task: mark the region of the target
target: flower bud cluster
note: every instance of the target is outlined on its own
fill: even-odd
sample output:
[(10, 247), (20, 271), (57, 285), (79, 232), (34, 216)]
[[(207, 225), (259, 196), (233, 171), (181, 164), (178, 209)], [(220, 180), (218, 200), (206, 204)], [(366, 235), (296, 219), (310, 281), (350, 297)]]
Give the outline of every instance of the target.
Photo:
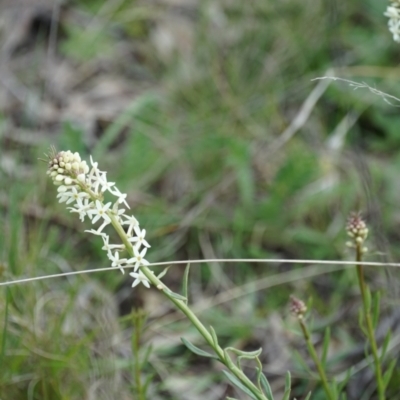
[(292, 295), (290, 297), (290, 309), (291, 313), (299, 319), (303, 319), (305, 314), (307, 310), (305, 303), (301, 300)]
[[(364, 221), (359, 213), (352, 213), (349, 217), (347, 223), (346, 228), (347, 234), (351, 237), (352, 241), (346, 243), (347, 246), (352, 248), (361, 247), (365, 241), (368, 235), (368, 229)], [(361, 251), (366, 252), (368, 249), (364, 247)]]
[[(148, 261), (144, 258), (147, 250), (150, 246), (145, 238), (146, 230), (141, 230), (138, 221), (134, 216), (125, 214), (125, 209), (120, 208), (123, 203), (129, 209), (126, 199), (127, 195), (117, 189), (114, 182), (109, 182), (106, 177), (107, 173), (98, 169), (98, 164), (90, 157), (91, 169), (81, 158), (79, 154), (66, 151), (57, 152), (52, 148), (48, 157), (49, 167), (47, 173), (52, 179), (54, 184), (58, 186), (58, 198), (60, 203), (71, 204), (70, 212), (78, 213), (82, 222), (86, 217), (94, 224), (100, 222), (100, 227), (86, 231), (101, 237), (104, 245), (102, 249), (106, 251), (112, 267), (119, 268), (124, 274), (124, 268), (131, 267), (135, 271), (129, 274), (135, 279), (132, 286), (142, 283), (147, 287), (151, 286), (149, 281), (139, 268), (148, 265)], [(129, 245), (129, 249), (133, 256), (129, 258), (120, 258), (120, 254), (127, 250), (125, 243), (109, 244), (110, 237), (102, 230), (109, 224), (121, 226), (126, 226), (126, 241)], [(105, 203), (104, 196), (106, 192), (115, 198), (114, 202)]]
[(365, 223), (360, 214), (354, 213), (353, 214), (352, 213), (348, 219), (348, 220), (346, 228), (348, 235), (353, 238), (358, 242), (364, 242), (367, 237), (368, 233), (368, 229)]
[(79, 179), (84, 181), (84, 176), (89, 172), (89, 168), (86, 162), (81, 160), (80, 156), (77, 152), (73, 153), (70, 151), (63, 151), (55, 154), (55, 150), (53, 150), (53, 154), (49, 157), (49, 168), (47, 173), (53, 180), (54, 184), (59, 185), (63, 183), (67, 185), (72, 185), (72, 179)]
[(393, 36), (393, 40), (397, 42), (400, 42), (400, 0), (392, 0), (390, 5), (388, 6), (384, 15), (388, 17), (389, 19), (388, 24), (389, 30), (392, 34)]

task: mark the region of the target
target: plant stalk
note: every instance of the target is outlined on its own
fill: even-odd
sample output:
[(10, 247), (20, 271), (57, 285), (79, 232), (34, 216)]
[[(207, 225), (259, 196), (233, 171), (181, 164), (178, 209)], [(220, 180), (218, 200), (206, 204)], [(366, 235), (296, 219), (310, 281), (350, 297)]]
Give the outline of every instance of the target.
[(363, 265), (361, 264), (362, 258), (362, 245), (357, 242), (356, 249), (357, 273), (362, 300), (367, 330), (366, 331), (368, 340), (369, 340), (374, 361), (378, 395), (379, 400), (385, 400), (385, 390), (382, 375), (382, 370), (379, 358), (377, 345), (373, 326), (371, 312), (367, 297), (367, 286), (365, 282), (364, 276)]
[[(176, 307), (183, 312), (214, 351), (218, 357), (219, 361), (227, 367), (240, 381), (245, 387), (251, 391), (257, 400), (271, 400), (266, 397), (239, 368), (226, 360), (223, 349), (219, 345), (215, 345), (211, 335), (202, 323), (187, 305), (186, 303), (173, 297), (173, 296), (168, 293), (168, 289), (165, 284), (160, 281), (149, 268), (141, 265), (140, 269), (153, 285), (163, 292)], [(127, 251), (131, 257), (134, 257), (132, 244), (130, 243), (122, 226), (111, 212), (107, 212), (113, 226), (120, 237)]]
[(141, 377), (141, 367), (140, 356), (139, 352), (140, 346), (140, 338), (142, 327), (142, 317), (139, 313), (134, 311), (133, 314), (133, 322), (136, 327), (136, 331), (133, 335), (132, 342), (132, 350), (134, 358), (135, 358), (134, 363), (134, 367), (135, 387), (137, 396), (139, 400), (145, 400), (145, 394), (143, 388)]
[(327, 397), (327, 399), (332, 400), (336, 400), (329, 386), (327, 378), (323, 367), (318, 357), (317, 353), (313, 344), (311, 338), (308, 328), (303, 319), (304, 318), (299, 318), (299, 323), (301, 327), (309, 352), (315, 364)]

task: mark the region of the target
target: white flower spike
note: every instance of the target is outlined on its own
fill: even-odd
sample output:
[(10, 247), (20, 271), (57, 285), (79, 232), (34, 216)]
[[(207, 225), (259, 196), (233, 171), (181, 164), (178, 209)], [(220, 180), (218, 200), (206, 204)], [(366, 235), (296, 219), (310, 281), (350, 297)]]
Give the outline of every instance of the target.
[[(150, 265), (148, 261), (144, 258), (150, 245), (145, 238), (147, 230), (139, 228), (139, 223), (134, 216), (125, 214), (125, 210), (119, 206), (123, 204), (128, 208), (130, 207), (126, 201), (127, 195), (123, 193), (116, 187), (114, 182), (108, 182), (106, 172), (99, 169), (97, 164), (90, 155), (90, 169), (86, 162), (82, 160), (79, 154), (68, 151), (58, 152), (53, 147), (47, 156), (49, 167), (47, 173), (57, 187), (57, 197), (60, 203), (72, 204), (68, 209), (73, 213), (78, 213), (81, 221), (88, 217), (94, 225), (100, 220), (101, 224), (97, 229), (91, 229), (85, 231), (102, 237), (103, 243), (102, 249), (106, 251), (112, 268), (118, 267), (124, 273), (124, 267), (133, 267), (135, 271), (129, 275), (135, 278), (132, 286), (136, 287), (140, 283), (149, 288), (151, 284), (140, 268)], [(124, 243), (110, 244), (110, 237), (102, 230), (111, 224), (115, 227)], [(130, 259), (120, 257), (121, 251), (131, 255)], [(115, 201), (105, 202), (105, 197), (115, 196)], [(123, 229), (122, 225), (128, 225), (127, 232)]]

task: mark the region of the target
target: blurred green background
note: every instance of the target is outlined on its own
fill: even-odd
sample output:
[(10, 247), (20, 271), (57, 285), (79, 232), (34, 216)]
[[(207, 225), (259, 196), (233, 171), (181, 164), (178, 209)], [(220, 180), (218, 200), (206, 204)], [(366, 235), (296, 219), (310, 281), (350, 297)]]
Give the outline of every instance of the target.
[[(360, 82), (395, 96), (399, 94), (399, 45), (393, 42), (384, 15), (386, 2), (366, 1), (163, 0), (3, 1), (0, 5), (1, 56), (0, 61), (0, 272), (2, 281), (109, 266), (99, 238), (83, 233), (89, 227), (55, 201), (56, 191), (45, 174), (46, 165), (38, 161), (50, 146), (79, 152), (87, 160), (91, 154), (124, 193), (151, 244), (148, 261), (224, 258), (253, 258), (351, 260), (354, 256), (346, 249), (344, 228), (349, 212), (362, 210), (371, 231), (368, 260), (385, 261), (399, 260), (400, 140), (398, 110), (395, 99), (389, 104), (366, 88), (355, 89), (345, 82), (313, 79), (329, 75)], [(150, 342), (154, 347), (142, 372), (145, 377), (152, 376), (148, 390), (150, 399), (222, 399), (229, 396), (245, 399), (226, 384), (218, 366), (187, 352), (178, 338), (185, 335), (201, 347), (203, 343), (155, 289), (130, 288), (131, 280), (115, 271), (21, 284), (1, 289), (0, 316), (0, 399), (134, 399), (131, 309), (143, 307), (149, 315), (143, 338), (143, 350)], [(286, 264), (206, 263), (192, 267), (191, 302), (206, 325), (213, 325), (225, 344), (250, 350), (262, 346), (264, 370), (279, 398), (287, 368), (293, 373), (293, 396), (300, 400), (312, 389), (314, 399), (325, 399), (315, 379), (308, 374), (297, 353), (306, 354), (294, 321), (288, 316), (287, 301), (291, 292), (306, 300), (313, 298), (315, 341), (319, 344), (324, 327), (332, 324), (332, 377), (363, 360), (363, 339), (356, 329), (358, 297), (354, 270), (332, 272), (328, 267)], [(369, 268), (366, 274), (373, 288), (383, 290), (382, 330), (394, 329), (393, 355), (397, 355), (396, 328), (399, 319), (396, 269)], [(346, 391), (349, 399), (375, 399), (368, 369), (353, 374)], [(175, 290), (179, 290), (184, 267), (172, 266), (164, 280)], [(398, 399), (400, 368), (392, 380), (389, 398)]]

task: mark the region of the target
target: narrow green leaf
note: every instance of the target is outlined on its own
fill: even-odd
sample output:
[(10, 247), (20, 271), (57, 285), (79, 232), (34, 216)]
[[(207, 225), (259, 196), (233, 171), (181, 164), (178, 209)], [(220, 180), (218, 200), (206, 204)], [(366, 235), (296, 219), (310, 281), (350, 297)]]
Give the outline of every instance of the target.
[(335, 380), (333, 380), (330, 384), (329, 386), (332, 394), (334, 398), (338, 398), (338, 389), (337, 384)]
[(371, 309), (371, 293), (368, 286), (365, 287), (366, 301), (366, 308), (367, 308), (366, 312), (369, 312)]
[(261, 354), (262, 350), (262, 348), (259, 349), (251, 352), (247, 352), (231, 347), (229, 347), (224, 350), (230, 351), (239, 356), (242, 358), (253, 359), (257, 357)]
[(368, 342), (366, 342), (364, 346), (364, 352), (365, 358), (368, 358), (370, 354), (369, 351), (369, 347), (370, 347)]
[(349, 368), (346, 373), (346, 375), (344, 379), (339, 383), (337, 385), (338, 395), (340, 395), (347, 384), (350, 378), (353, 374), (353, 368)]
[(186, 299), (186, 305), (188, 302), (188, 282), (190, 267), (190, 263), (188, 263), (185, 269), (183, 279), (183, 290), (182, 288), (183, 295)]
[[(255, 357), (256, 352), (254, 351), (252, 352), (248, 352), (248, 354), (244, 354), (240, 356), (238, 356), (237, 360), (237, 364), (240, 369), (242, 369), (241, 363), (243, 359), (248, 360), (254, 360), (258, 363), (257, 364), (261, 365), (261, 363), (257, 355)], [(258, 355), (261, 354), (262, 349), (258, 350), (260, 351)], [(242, 352), (245, 353), (247, 352)]]
[(213, 327), (211, 326), (210, 325), (210, 330), (214, 345), (217, 346), (218, 346), (218, 339), (215, 331)]
[(239, 400), (231, 397), (230, 397), (225, 398), (228, 400)]
[(296, 360), (304, 369), (304, 370), (312, 376), (315, 376), (315, 374), (310, 368), (306, 361), (305, 361), (300, 353), (296, 350), (294, 350), (293, 353), (293, 355)]
[(388, 368), (386, 372), (384, 373), (383, 378), (383, 385), (385, 389), (386, 389), (389, 383), (393, 373), (395, 367), (397, 362), (397, 359), (393, 359), (390, 363)]
[(330, 335), (330, 327), (328, 326), (325, 331), (325, 335), (324, 336), (322, 353), (321, 358), (321, 362), (323, 367), (325, 367), (326, 363), (327, 356), (329, 348), (330, 340), (331, 336)]
[(269, 400), (274, 400), (271, 388), (267, 379), (263, 373), (262, 372), (260, 376), (261, 380), (261, 383), (265, 393), (268, 399)]
[(177, 300), (180, 300), (186, 303), (187, 303), (187, 298), (179, 294), (174, 292), (167, 288), (164, 288), (164, 292), (170, 296)]
[(376, 328), (378, 323), (380, 310), (380, 293), (378, 290), (373, 297), (372, 302), (372, 319), (373, 327)]
[(304, 400), (309, 400), (311, 397), (311, 393), (310, 391)]
[(3, 366), (5, 358), (6, 358), (6, 342), (8, 334), (9, 306), (11, 293), (9, 287), (6, 287), (5, 305), (3, 330), (2, 335), (1, 345), (0, 360), (0, 366)]
[(146, 349), (141, 362), (141, 368), (143, 368), (143, 366), (147, 364), (149, 357), (153, 349), (153, 347), (152, 345), (148, 345)]
[(390, 343), (391, 335), (391, 331), (389, 330), (385, 336), (384, 341), (382, 347), (381, 355), (380, 357), (380, 361), (382, 364), (385, 358), (389, 343)]
[(240, 389), (247, 394), (253, 399), (257, 400), (256, 396), (247, 388), (232, 374), (229, 372), (225, 370), (221, 371), (225, 374), (232, 384)]
[(285, 391), (282, 400), (289, 400), (289, 398), (291, 390), (291, 376), (289, 371), (287, 371), (285, 381)]
[(223, 350), (224, 354), (224, 357), (226, 365), (231, 369), (234, 368), (236, 368), (230, 357), (228, 352), (227, 349), (225, 349)]
[(166, 267), (157, 277), (159, 279), (163, 278), (167, 272), (169, 270), (170, 266)]
[(200, 356), (216, 359), (218, 360), (218, 357), (215, 356), (195, 346), (185, 338), (181, 337), (181, 341), (183, 342), (186, 347), (194, 353)]
[(151, 381), (152, 383), (153, 381), (153, 379), (155, 375), (156, 374), (152, 373), (150, 374), (149, 374), (145, 380), (143, 387), (143, 393), (147, 394), (148, 387)]
[(358, 320), (360, 328), (366, 337), (367, 335), (368, 337), (368, 333), (365, 327), (364, 322), (365, 321), (363, 311), (364, 310), (360, 309), (359, 312)]

